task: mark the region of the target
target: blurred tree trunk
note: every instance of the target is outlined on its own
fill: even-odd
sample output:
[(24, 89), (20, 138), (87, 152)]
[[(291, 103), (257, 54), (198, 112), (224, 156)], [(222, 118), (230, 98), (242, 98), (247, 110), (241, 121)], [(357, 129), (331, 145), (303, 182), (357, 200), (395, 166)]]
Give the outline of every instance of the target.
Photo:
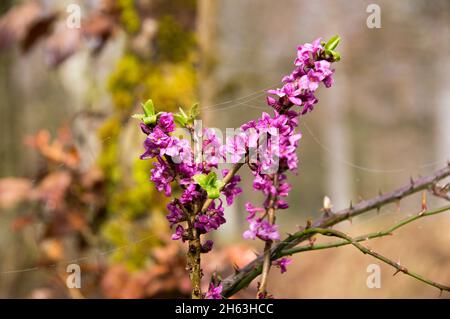
[[(214, 75), (215, 57), (215, 52), (216, 48), (215, 44), (215, 40), (217, 36), (217, 18), (217, 0), (198, 0), (198, 11), (197, 30), (200, 53), (199, 86), (199, 91), (200, 107), (204, 106), (207, 107), (213, 104), (216, 90)], [(211, 120), (207, 116), (212, 112), (202, 112), (202, 119), (205, 125), (211, 124)]]
[[(448, 24), (443, 27), (441, 41), (442, 46), (440, 51), (443, 53), (437, 61), (438, 82), (438, 88), (435, 112), (436, 134), (436, 149), (437, 151), (436, 158), (439, 163), (446, 161), (450, 161), (450, 62), (449, 58), (450, 46), (449, 40), (450, 32), (450, 26)], [(447, 17), (445, 21), (449, 21), (450, 12), (445, 11), (443, 18)]]

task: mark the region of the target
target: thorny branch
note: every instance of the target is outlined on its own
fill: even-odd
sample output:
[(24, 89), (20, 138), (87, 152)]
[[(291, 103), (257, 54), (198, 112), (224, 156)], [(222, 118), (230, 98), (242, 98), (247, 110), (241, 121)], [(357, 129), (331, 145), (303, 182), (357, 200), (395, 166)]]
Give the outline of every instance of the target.
[(314, 234), (321, 234), (325, 236), (330, 236), (342, 238), (357, 248), (364, 253), (372, 256), (395, 268), (396, 270), (395, 274), (401, 272), (418, 280), (432, 286), (437, 288), (441, 291), (450, 291), (450, 287), (435, 282), (425, 278), (417, 273), (410, 271), (399, 263), (394, 261), (362, 245), (349, 236), (342, 232), (335, 230), (331, 229), (315, 228), (311, 228), (307, 230)]
[[(379, 209), (388, 204), (399, 201), (403, 198), (433, 186), (439, 181), (450, 175), (450, 162), (447, 166), (428, 176), (420, 178), (415, 181), (411, 179), (410, 183), (389, 193), (380, 195), (371, 199), (362, 201), (355, 205), (350, 204), (348, 208), (342, 210), (324, 217), (312, 223), (311, 228), (328, 228), (341, 222), (375, 209)], [(254, 260), (241, 269), (236, 271), (234, 274), (223, 280), (223, 296), (228, 297), (249, 285), (252, 280), (261, 273), (262, 268), (263, 256), (259, 256)], [(302, 230), (289, 236), (271, 249), (271, 259), (275, 260), (281, 257), (284, 250), (292, 248), (302, 242), (311, 238), (312, 234), (304, 234)]]
[[(410, 217), (405, 219), (391, 227), (385, 230), (358, 236), (353, 238), (354, 242), (359, 242), (366, 241), (371, 239), (394, 235), (393, 234), (394, 231), (412, 222), (427, 216), (432, 216), (450, 210), (450, 205), (448, 205), (443, 207), (436, 209), (419, 213)], [(320, 244), (315, 244), (302, 246), (298, 246), (293, 248), (283, 250), (281, 253), (282, 256), (286, 256), (306, 251), (319, 250), (338, 247), (351, 244), (346, 240), (341, 240), (335, 242)]]

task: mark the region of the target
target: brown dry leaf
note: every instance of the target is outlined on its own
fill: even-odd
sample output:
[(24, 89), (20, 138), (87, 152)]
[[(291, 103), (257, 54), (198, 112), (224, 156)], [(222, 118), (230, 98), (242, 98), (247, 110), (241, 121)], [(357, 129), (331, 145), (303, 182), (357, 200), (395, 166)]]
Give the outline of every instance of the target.
[(66, 193), (72, 181), (72, 176), (67, 172), (63, 171), (59, 171), (50, 174), (45, 177), (36, 188), (33, 194), (33, 198), (44, 201), (46, 206), (49, 210), (60, 210), (64, 205), (64, 201)]
[(79, 231), (83, 229), (87, 226), (87, 223), (84, 215), (80, 212), (68, 212), (67, 214), (66, 212), (67, 221), (71, 228)]
[(39, 39), (48, 34), (49, 34), (55, 21), (57, 17), (57, 13), (52, 13), (48, 14), (44, 14), (39, 16), (30, 26), (28, 30), (20, 44), (22, 52), (27, 52), (36, 44)]
[(63, 141), (58, 138), (50, 142), (50, 133), (46, 130), (40, 130), (35, 136), (27, 137), (25, 142), (26, 144), (36, 148), (41, 154), (41, 155), (54, 162), (63, 164), (70, 168), (75, 169), (78, 165), (80, 161), (80, 157), (76, 148), (72, 144)]
[(110, 298), (121, 298), (121, 292), (126, 283), (129, 279), (130, 274), (123, 265), (114, 265), (109, 267), (104, 276), (101, 283), (101, 288), (105, 297)]
[(43, 240), (40, 244), (40, 249), (43, 253), (44, 254), (46, 259), (52, 262), (56, 262), (60, 261), (64, 259), (64, 247), (63, 242), (59, 239), (51, 238), (50, 238)]
[(104, 179), (104, 176), (102, 171), (99, 167), (95, 166), (92, 166), (86, 173), (82, 175), (81, 180), (81, 184), (84, 188), (88, 189), (92, 189), (93, 188), (100, 183), (102, 183)]
[(22, 50), (26, 52), (28, 50), (44, 35), (47, 34), (51, 27), (57, 16), (56, 12), (47, 10), (42, 4), (37, 1), (28, 1), (15, 6), (4, 15), (0, 20), (0, 50), (2, 50), (10, 47), (16, 43), (21, 43)]
[(100, 53), (106, 42), (114, 33), (116, 25), (115, 19), (109, 15), (99, 13), (91, 16), (82, 26), (82, 32), (86, 40), (86, 45), (92, 50), (94, 54)]
[(225, 248), (224, 251), (227, 256), (229, 261), (232, 265), (236, 265), (239, 267), (243, 267), (252, 261), (255, 257), (254, 249), (250, 246), (245, 244), (237, 244), (239, 245), (235, 245), (228, 247)]
[(13, 219), (12, 222), (11, 226), (14, 231), (19, 231), (23, 229), (25, 227), (36, 222), (35, 217), (31, 215), (26, 215), (28, 216), (24, 216), (18, 217)]
[(81, 48), (81, 33), (80, 29), (74, 28), (68, 28), (65, 23), (61, 22), (57, 26), (55, 31), (46, 41), (45, 47), (47, 64), (52, 67), (57, 67)]
[(0, 208), (11, 208), (17, 204), (21, 202), (29, 199), (31, 188), (32, 190), (32, 184), (30, 180), (23, 178), (4, 178), (0, 180)]

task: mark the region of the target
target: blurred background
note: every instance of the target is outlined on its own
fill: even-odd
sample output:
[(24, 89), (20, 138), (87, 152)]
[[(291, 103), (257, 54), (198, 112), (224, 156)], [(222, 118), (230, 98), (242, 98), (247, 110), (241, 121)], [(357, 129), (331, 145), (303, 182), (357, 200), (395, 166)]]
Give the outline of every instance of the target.
[[(204, 125), (221, 129), (234, 128), (268, 110), (265, 102), (266, 90), (280, 85), (281, 78), (292, 70), (297, 45), (322, 37), (341, 36), (341, 62), (336, 64), (335, 84), (330, 90), (320, 90), (319, 102), (314, 111), (301, 119), (300, 174), (290, 177), (294, 187), (289, 197), (290, 209), (277, 215), (282, 229), (289, 233), (308, 220), (320, 217), (323, 198), (329, 196), (335, 210), (408, 183), (410, 178), (427, 175), (444, 166), (450, 157), (450, 4), (447, 0), (362, 1), (350, 0), (274, 0), (146, 0), (24, 1), (2, 0), (0, 10), (0, 298), (26, 298), (161, 298), (189, 296), (189, 287), (182, 246), (170, 240), (170, 232), (164, 216), (167, 199), (153, 188), (149, 180), (150, 161), (139, 161), (144, 137), (130, 115), (139, 111), (139, 103), (152, 97), (158, 109), (172, 111), (199, 101)], [(268, 289), (278, 298), (413, 298), (449, 298), (434, 289), (403, 275), (392, 277), (393, 270), (381, 264), (381, 288), (369, 289), (366, 284), (368, 265), (380, 263), (350, 247), (298, 254), (285, 275), (272, 270)], [(437, 282), (450, 284), (450, 215), (446, 213), (414, 223), (397, 231), (393, 237), (374, 240), (369, 246)], [(233, 264), (246, 265), (262, 247), (257, 242), (243, 241), (241, 234), (246, 227), (244, 203), (261, 200), (251, 189), (250, 173), (242, 172), (244, 192), (226, 212), (228, 222), (215, 236), (218, 246), (204, 258), (203, 267), (207, 277), (214, 273), (231, 274)], [(353, 236), (378, 230), (420, 210), (421, 194), (338, 226)], [(82, 289), (66, 288), (67, 264), (79, 264), (82, 271)], [(381, 14), (381, 28), (368, 28), (367, 20), (373, 11), (367, 12), (368, 5), (377, 4)], [(238, 295), (253, 298), (255, 285)], [(428, 204), (431, 208), (444, 202), (430, 199)]]

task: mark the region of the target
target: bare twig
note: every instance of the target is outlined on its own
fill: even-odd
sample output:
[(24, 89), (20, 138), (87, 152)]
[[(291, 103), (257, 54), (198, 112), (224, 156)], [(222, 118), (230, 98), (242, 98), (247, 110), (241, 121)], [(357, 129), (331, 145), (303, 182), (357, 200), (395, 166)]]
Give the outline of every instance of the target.
[(396, 262), (362, 245), (349, 236), (342, 232), (335, 230), (331, 229), (315, 228), (311, 228), (307, 230), (308, 232), (321, 234), (327, 236), (339, 237), (347, 241), (354, 246), (364, 253), (372, 256), (395, 268), (397, 270), (396, 273), (401, 272), (422, 282), (439, 289), (441, 291), (450, 291), (450, 287), (448, 286), (437, 283), (418, 274), (409, 270), (398, 262)]
[(445, 184), (447, 185), (441, 186), (435, 184), (431, 187), (431, 191), (434, 196), (441, 198), (445, 200), (450, 201), (450, 183)]
[[(392, 235), (394, 231), (412, 222), (427, 216), (431, 216), (450, 210), (450, 205), (417, 214), (405, 219), (391, 227), (385, 230), (371, 233), (352, 238), (356, 242), (360, 242), (365, 241), (376, 238)], [(336, 242), (296, 247), (284, 250), (281, 253), (282, 256), (287, 256), (306, 251), (329, 249), (351, 244), (346, 240), (341, 240)]]
[[(270, 270), (271, 264), (271, 254), (272, 240), (268, 240), (265, 242), (264, 253), (264, 258), (263, 262), (261, 280), (259, 285), (257, 294), (257, 298), (265, 298), (267, 294), (266, 288), (267, 286), (268, 275)], [(274, 207), (277, 200), (277, 196), (269, 195), (269, 204), (266, 210), (266, 213), (268, 217), (269, 224), (272, 225), (275, 223), (275, 209)], [(278, 186), (278, 175), (276, 172), (273, 177), (273, 184), (276, 189)]]
[[(379, 209), (383, 206), (397, 201), (407, 196), (428, 188), (434, 184), (450, 175), (450, 164), (445, 167), (437, 171), (433, 174), (419, 179), (415, 181), (411, 179), (410, 183), (392, 192), (378, 196), (368, 200), (362, 201), (355, 205), (350, 205), (350, 207), (340, 211), (330, 216), (321, 218), (311, 225), (315, 228), (328, 228), (343, 221), (375, 209)], [(262, 264), (264, 256), (260, 256), (232, 275), (223, 280), (223, 295), (227, 297), (232, 295), (245, 287), (257, 276), (261, 273)], [(303, 234), (301, 232), (289, 236), (271, 249), (271, 259), (275, 260), (283, 250), (291, 248), (308, 239), (311, 238), (311, 234)]]

